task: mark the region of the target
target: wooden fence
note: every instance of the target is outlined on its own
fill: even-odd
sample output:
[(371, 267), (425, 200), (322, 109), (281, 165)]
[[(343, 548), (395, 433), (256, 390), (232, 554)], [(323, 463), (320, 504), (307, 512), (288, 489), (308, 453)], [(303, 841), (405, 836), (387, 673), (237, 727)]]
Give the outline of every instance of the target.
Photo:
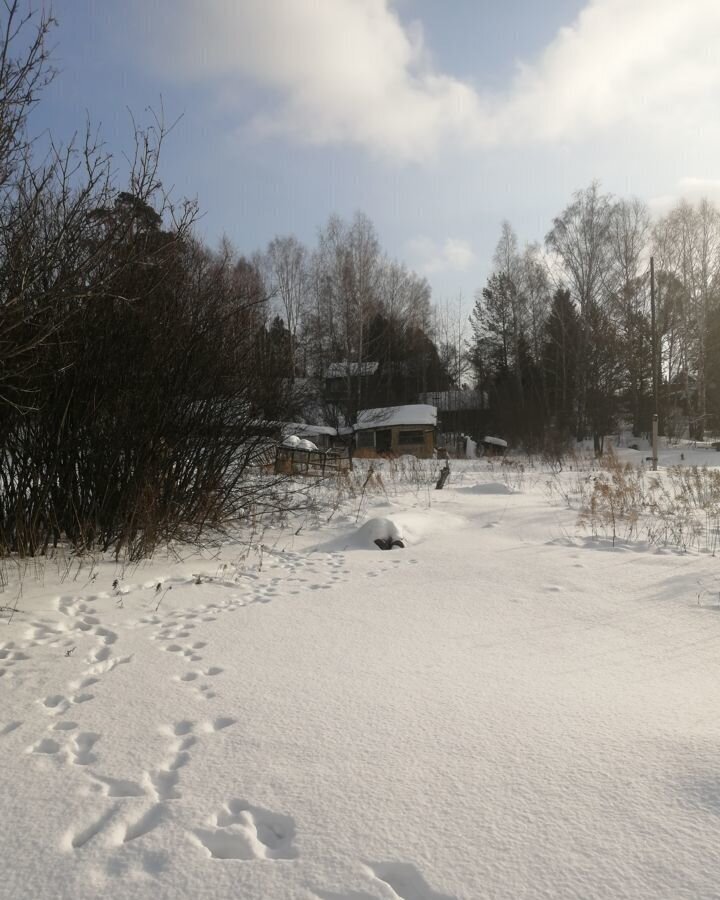
[(349, 470), (353, 467), (349, 453), (336, 450), (308, 450), (282, 446), (277, 446), (275, 455), (274, 470), (275, 474), (291, 474), (316, 477), (323, 477)]

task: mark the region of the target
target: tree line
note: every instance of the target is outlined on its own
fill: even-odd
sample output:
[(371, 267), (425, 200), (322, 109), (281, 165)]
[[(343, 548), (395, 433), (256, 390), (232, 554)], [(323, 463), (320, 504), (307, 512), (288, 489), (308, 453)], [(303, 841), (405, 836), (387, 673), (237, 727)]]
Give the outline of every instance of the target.
[[(603, 437), (627, 422), (636, 437), (650, 432), (653, 412), (658, 412), (661, 432), (676, 437), (686, 429), (694, 440), (720, 428), (720, 210), (706, 198), (694, 205), (684, 200), (655, 221), (642, 201), (614, 198), (595, 183), (575, 193), (566, 208), (554, 219), (543, 243), (521, 248), (510, 224), (504, 222), (493, 260), (493, 269), (484, 288), (477, 293), (471, 319), (468, 359), (496, 427), (512, 439), (530, 446), (565, 445), (571, 440), (593, 437), (596, 450), (601, 450)], [(650, 259), (654, 260), (654, 285), (650, 280)]]

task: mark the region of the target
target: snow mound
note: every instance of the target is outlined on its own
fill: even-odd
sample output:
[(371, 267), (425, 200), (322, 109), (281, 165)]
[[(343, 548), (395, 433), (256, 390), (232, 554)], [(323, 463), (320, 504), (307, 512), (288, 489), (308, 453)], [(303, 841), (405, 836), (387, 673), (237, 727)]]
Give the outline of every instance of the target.
[(286, 437), (283, 441), (281, 446), (288, 448), (305, 450), (310, 451), (317, 451), (317, 445), (307, 439), (301, 438), (297, 435), (292, 434)]
[(356, 535), (357, 539), (361, 546), (370, 547), (384, 545), (380, 549), (389, 549), (397, 544), (404, 547), (404, 539), (400, 528), (392, 519), (379, 517), (370, 519), (361, 526)]
[(458, 488), (458, 491), (463, 493), (489, 495), (509, 495), (515, 493), (514, 489), (503, 483), (491, 482), (489, 483), (478, 483), (473, 486)]
[(331, 552), (351, 550), (377, 550), (380, 546), (375, 542), (380, 541), (385, 545), (382, 549), (394, 549), (393, 544), (406, 545), (402, 530), (391, 518), (377, 517), (368, 520), (361, 526), (353, 532), (341, 538), (334, 539), (326, 543), (316, 546), (314, 550), (322, 552)]
[[(376, 540), (380, 540), (387, 544), (389, 539), (391, 549), (400, 549), (392, 546), (392, 541), (401, 541), (404, 547), (416, 547), (429, 539), (433, 539), (452, 530), (462, 530), (469, 523), (466, 517), (433, 508), (431, 509), (413, 510), (393, 509), (392, 518), (385, 516), (377, 516), (367, 519), (364, 524), (347, 531), (344, 535), (336, 537), (310, 548), (313, 552), (330, 553), (344, 552), (350, 550), (377, 550)], [(384, 502), (376, 505), (386, 507), (391, 504)]]

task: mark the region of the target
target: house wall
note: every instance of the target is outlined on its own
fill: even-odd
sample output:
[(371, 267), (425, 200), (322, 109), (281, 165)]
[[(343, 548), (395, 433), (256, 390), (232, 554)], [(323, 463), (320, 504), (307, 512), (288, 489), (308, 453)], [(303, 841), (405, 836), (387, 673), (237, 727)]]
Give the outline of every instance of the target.
[(507, 448), (499, 446), (495, 444), (480, 442), (483, 450), (483, 456), (488, 457), (504, 456), (506, 454)]
[[(391, 444), (390, 455), (397, 456), (407, 454), (422, 458), (432, 458), (436, 445), (436, 429), (426, 426), (417, 426), (406, 425), (402, 426), (394, 426), (389, 429), (362, 429), (363, 433), (391, 430)], [(357, 446), (353, 455), (359, 458), (376, 458), (389, 455), (386, 453), (378, 453), (374, 448)], [(406, 434), (409, 432), (422, 432), (421, 441), (408, 443), (401, 439), (401, 432)]]

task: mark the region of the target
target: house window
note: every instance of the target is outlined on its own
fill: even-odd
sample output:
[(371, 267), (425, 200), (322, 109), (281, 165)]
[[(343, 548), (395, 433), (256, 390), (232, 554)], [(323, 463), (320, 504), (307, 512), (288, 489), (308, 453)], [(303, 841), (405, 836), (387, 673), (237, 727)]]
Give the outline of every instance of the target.
[(357, 448), (374, 448), (375, 445), (374, 440), (374, 432), (370, 430), (362, 431), (357, 432)]
[(382, 429), (380, 430), (376, 430), (375, 435), (375, 448), (378, 453), (390, 452), (392, 448), (392, 433), (391, 429)]
[(424, 432), (421, 430), (417, 430), (413, 431), (400, 431), (398, 442), (400, 446), (417, 445), (424, 444)]

